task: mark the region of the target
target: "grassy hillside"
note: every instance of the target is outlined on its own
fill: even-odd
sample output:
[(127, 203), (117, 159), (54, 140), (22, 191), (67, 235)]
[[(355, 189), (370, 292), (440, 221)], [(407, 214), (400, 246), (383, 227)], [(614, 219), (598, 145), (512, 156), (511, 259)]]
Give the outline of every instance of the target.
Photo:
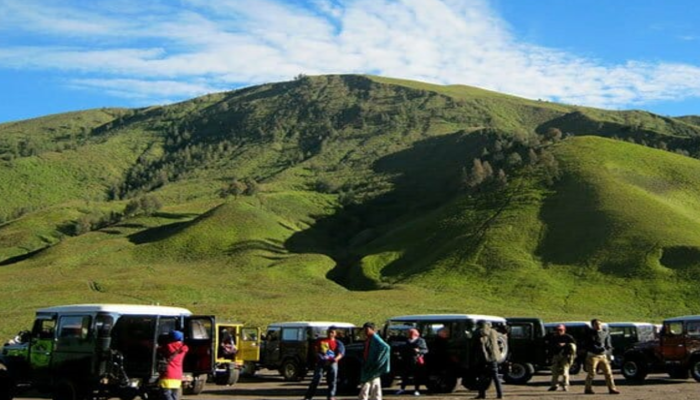
[(692, 291), (700, 264), (700, 163), (697, 159), (700, 129), (692, 118), (672, 119), (638, 111), (616, 112), (532, 101), (464, 86), (439, 86), (379, 77), (321, 76), (215, 94), (168, 106), (133, 110), (92, 110), (0, 125), (0, 196), (0, 213), (0, 288), (9, 294), (0, 300), (3, 319), (0, 334), (8, 335), (29, 323), (34, 307), (75, 302), (130, 302), (172, 304), (255, 324), (294, 319), (343, 319), (358, 323), (402, 313), (463, 312), (542, 316), (546, 319), (658, 319), (693, 312), (699, 304)]

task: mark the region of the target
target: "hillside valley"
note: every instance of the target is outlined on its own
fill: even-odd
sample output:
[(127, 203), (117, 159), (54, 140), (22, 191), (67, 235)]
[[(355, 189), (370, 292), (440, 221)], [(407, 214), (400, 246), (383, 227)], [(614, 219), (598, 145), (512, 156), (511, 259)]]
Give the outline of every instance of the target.
[(700, 302), (695, 293), (700, 274), (700, 127), (699, 116), (672, 118), (641, 111), (613, 111), (523, 99), (467, 86), (444, 86), (372, 76), (332, 75), (307, 77), (204, 96), (176, 104), (138, 109), (87, 110), (0, 124), (0, 283), (1, 334), (6, 337), (28, 326), (37, 307), (69, 303), (114, 302), (175, 305), (233, 320), (259, 325), (286, 320), (332, 319), (360, 323), (406, 313), (463, 313), (540, 316), (550, 321), (589, 319), (658, 321), (665, 317), (697, 313)]

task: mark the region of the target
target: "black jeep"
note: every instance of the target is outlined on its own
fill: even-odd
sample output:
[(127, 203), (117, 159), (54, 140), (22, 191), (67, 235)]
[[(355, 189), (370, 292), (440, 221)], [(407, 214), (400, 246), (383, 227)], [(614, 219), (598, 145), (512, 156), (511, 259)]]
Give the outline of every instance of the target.
[(516, 384), (524, 384), (528, 382), (537, 371), (547, 368), (550, 363), (547, 351), (547, 347), (545, 327), (543, 322), (540, 318), (518, 317), (507, 318), (508, 332), (509, 355), (504, 372), (504, 379), (507, 383)]
[(0, 400), (11, 400), (17, 393), (19, 388), (34, 388), (52, 394), (53, 399), (70, 400), (78, 398), (101, 398), (118, 397), (129, 400), (139, 395), (145, 398), (157, 391), (156, 349), (159, 338), (174, 329), (184, 331), (186, 343), (190, 349), (185, 358), (183, 387), (186, 392), (194, 394), (201, 392), (208, 375), (212, 373), (214, 364), (212, 348), (214, 320), (213, 316), (193, 316), (190, 311), (183, 308), (152, 306), (99, 304), (95, 305), (73, 305), (38, 309), (32, 330), (20, 333), (17, 343), (5, 345), (0, 356)]
[[(425, 364), (427, 379), (425, 384), (432, 393), (450, 393), (454, 391), (459, 378), (467, 389), (475, 389), (478, 373), (476, 369), (476, 360), (473, 350), (475, 346), (474, 335), (478, 321), (489, 321), (500, 332), (506, 332), (506, 320), (502, 317), (479, 315), (451, 314), (434, 314), (432, 315), (413, 315), (394, 317), (389, 319), (379, 333), (392, 348), (391, 369), (390, 373), (382, 377), (383, 386), (390, 386), (396, 378), (402, 376), (406, 364), (401, 358), (401, 347), (407, 340), (407, 331), (412, 328), (417, 329), (425, 340), (429, 350), (425, 357)], [(346, 347), (346, 357), (340, 362), (339, 379), (339, 387), (346, 391), (355, 390), (358, 386), (364, 346), (361, 341)], [(501, 341), (501, 350), (505, 357), (508, 352), (508, 343), (504, 334)]]

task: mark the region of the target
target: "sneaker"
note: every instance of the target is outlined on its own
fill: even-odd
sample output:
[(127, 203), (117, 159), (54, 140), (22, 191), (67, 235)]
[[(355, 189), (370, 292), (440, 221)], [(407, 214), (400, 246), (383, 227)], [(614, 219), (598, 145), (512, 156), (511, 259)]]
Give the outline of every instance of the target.
[(619, 393), (621, 392), (616, 389), (610, 389), (609, 392), (609, 394), (616, 394), (614, 395), (621, 394)]
[(400, 389), (396, 391), (395, 394), (397, 395), (401, 395), (405, 393), (405, 390), (404, 389)]
[(562, 386), (562, 390), (566, 392), (568, 392), (569, 388), (568, 386)]
[(550, 391), (556, 391), (557, 389), (557, 387), (556, 386), (552, 386), (547, 390)]
[(414, 391), (414, 396), (420, 396), (420, 392), (418, 391)]

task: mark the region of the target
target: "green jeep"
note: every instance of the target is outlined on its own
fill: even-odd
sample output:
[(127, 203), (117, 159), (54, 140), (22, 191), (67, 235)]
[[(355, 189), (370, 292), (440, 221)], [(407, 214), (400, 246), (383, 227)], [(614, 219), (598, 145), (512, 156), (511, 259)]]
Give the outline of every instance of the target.
[(189, 350), (184, 361), (183, 389), (185, 393), (196, 394), (202, 391), (208, 375), (212, 373), (214, 367), (213, 346), (214, 316), (193, 316), (189, 310), (183, 308), (139, 305), (87, 304), (50, 307), (37, 310), (32, 330), (21, 332), (16, 341), (3, 346), (0, 358), (0, 400), (11, 400), (21, 389), (30, 388), (50, 394), (53, 399), (65, 400), (115, 397), (130, 400), (139, 395), (145, 398), (157, 391), (156, 349), (159, 339), (174, 329), (183, 330)]

